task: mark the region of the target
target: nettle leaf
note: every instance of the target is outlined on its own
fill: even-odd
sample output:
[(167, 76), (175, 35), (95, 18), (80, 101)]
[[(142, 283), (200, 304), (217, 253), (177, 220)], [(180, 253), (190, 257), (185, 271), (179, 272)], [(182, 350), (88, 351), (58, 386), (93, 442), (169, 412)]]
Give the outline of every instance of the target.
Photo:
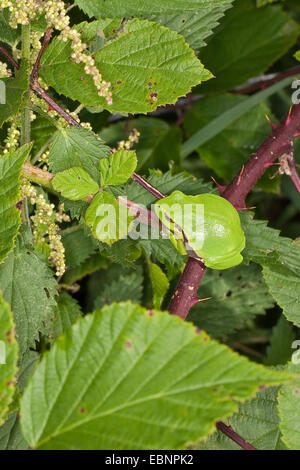
[(20, 241), (18, 241), (16, 248), (8, 257), (4, 263), (0, 266), (0, 283), (4, 298), (11, 305), (14, 315), (18, 340), (21, 354), (22, 354), (31, 347), (35, 348), (35, 343), (39, 338), (39, 331), (47, 335), (54, 315), (52, 307), (56, 304), (55, 300), (56, 290), (56, 282), (51, 271), (41, 256)]
[(261, 9), (256, 8), (255, 2), (251, 0), (238, 0), (232, 9), (228, 12), (206, 47), (200, 50), (201, 60), (216, 77), (211, 83), (205, 84), (201, 87), (203, 92), (218, 92), (232, 89), (246, 82), (249, 78), (260, 75), (266, 70), (279, 58), (292, 47), (299, 35), (299, 25), (286, 13), (278, 6), (267, 6)]
[(9, 252), (13, 249), (15, 241), (21, 222), (20, 210), (16, 209), (16, 205), (20, 199), (20, 177), (23, 164), (31, 149), (31, 144), (26, 144), (14, 152), (0, 156), (0, 218), (1, 222), (0, 227), (0, 263), (5, 259)]
[[(212, 138), (197, 148), (198, 154), (207, 164), (211, 168), (222, 178), (229, 181), (234, 177), (253, 152), (270, 134), (270, 125), (266, 118), (266, 114), (270, 118), (272, 122), (276, 121), (271, 114), (270, 110), (264, 103), (260, 103), (246, 113), (241, 117), (228, 125)], [(225, 95), (210, 97), (201, 100), (193, 105), (184, 122), (184, 126), (189, 137), (195, 134), (200, 129), (212, 122), (231, 109), (241, 103), (247, 102), (247, 97), (235, 95), (225, 94)], [(276, 191), (279, 189), (279, 178), (269, 180), (270, 172), (257, 184), (265, 190), (272, 189)], [(274, 168), (270, 173), (274, 175)]]
[(10, 12), (8, 8), (5, 8), (0, 11), (0, 41), (2, 41), (12, 46), (15, 46), (20, 38), (21, 35), (20, 26), (19, 27), (15, 29), (10, 27), (9, 23), (10, 17)]
[(61, 193), (63, 197), (75, 201), (82, 200), (86, 198), (91, 195), (95, 194), (99, 190), (99, 186), (91, 176), (84, 170), (80, 167), (73, 167), (69, 169), (64, 171), (57, 174), (52, 181), (52, 184), (55, 190)]
[(73, 127), (63, 129), (56, 134), (50, 148), (49, 159), (49, 165), (51, 170), (56, 173), (69, 169), (75, 166), (83, 168), (86, 171), (97, 181), (99, 181), (98, 163), (100, 159), (108, 156), (109, 148), (103, 143), (102, 139), (91, 131), (81, 127)]
[(157, 1), (153, 2), (149, 0), (142, 2), (132, 1), (128, 2), (124, 5), (122, 2), (115, 0), (109, 2), (90, 0), (87, 1), (79, 0), (76, 2), (80, 8), (90, 16), (99, 18), (104, 16), (115, 17), (120, 11), (125, 18), (138, 17), (147, 18), (158, 23), (166, 26), (182, 34), (193, 48), (196, 49), (205, 45), (204, 39), (210, 35), (213, 29), (218, 25), (218, 21), (223, 15), (226, 10), (230, 8), (233, 0), (200, 0), (192, 2), (184, 2), (180, 0), (178, 3), (170, 0), (162, 2)]
[[(79, 265), (84, 262), (87, 258), (95, 252), (97, 248), (97, 243), (94, 239), (90, 234), (86, 234), (84, 230), (82, 229), (70, 233), (62, 234), (62, 241), (65, 249), (65, 253), (66, 263), (68, 270)], [(82, 228), (85, 226), (81, 226)]]
[[(206, 193), (216, 193), (218, 189), (213, 188), (212, 184), (196, 178), (186, 172), (184, 172), (174, 174), (170, 171), (163, 174), (159, 172), (153, 172), (146, 180), (164, 194), (172, 193), (175, 189), (181, 191), (188, 195), (196, 195)], [(137, 183), (132, 181), (127, 184), (125, 188), (128, 199), (140, 204), (148, 205), (155, 203), (156, 199), (155, 197)]]
[(22, 102), (23, 96), (28, 87), (28, 74), (26, 69), (27, 68), (23, 67), (15, 72), (15, 77), (4, 78), (0, 80), (0, 98), (1, 96), (0, 105), (0, 128), (2, 127), (4, 122), (13, 117), (18, 113)]
[(134, 219), (134, 218), (129, 211), (128, 208), (118, 203), (115, 197), (110, 193), (103, 191), (95, 196), (85, 214), (85, 222), (90, 227), (95, 238), (109, 245), (110, 245), (122, 238), (126, 237), (130, 229), (131, 223)]
[(134, 118), (127, 121), (122, 121), (112, 124), (108, 127), (103, 129), (99, 134), (108, 145), (115, 146), (119, 140), (126, 140), (129, 134), (133, 129), (137, 129), (140, 133), (139, 142), (134, 147), (138, 157), (138, 163), (137, 170), (140, 171), (145, 168), (145, 170), (149, 168), (158, 168), (164, 171), (169, 171), (170, 161), (180, 164), (181, 159), (180, 155), (181, 151), (181, 147), (182, 133), (180, 128), (176, 126), (171, 126), (161, 119), (149, 117)]
[(278, 262), (278, 265), (270, 266), (264, 266), (263, 270), (263, 274), (265, 281), (269, 288), (271, 294), (278, 304), (283, 310), (284, 314), (289, 321), (293, 322), (296, 326), (300, 327), (300, 276), (296, 274), (286, 266), (281, 266)]
[(119, 266), (114, 265), (106, 271), (99, 272), (89, 284), (89, 293), (91, 298), (92, 288), (94, 292), (100, 291), (100, 295), (97, 295), (93, 303), (93, 309), (100, 309), (105, 305), (111, 304), (114, 302), (121, 302), (129, 300), (136, 303), (140, 303), (142, 300), (144, 276), (142, 268), (139, 265), (135, 271), (123, 269), (120, 270)]
[(89, 275), (101, 269), (106, 269), (110, 265), (110, 261), (106, 258), (99, 254), (94, 254), (88, 258), (79, 265), (69, 269), (64, 276), (63, 280), (66, 285), (71, 285)]
[(267, 222), (259, 220), (252, 220), (249, 215), (243, 214), (241, 217), (242, 223), (246, 238), (246, 247), (243, 253), (244, 260), (247, 261), (251, 260), (263, 266), (263, 275), (271, 294), (281, 308), (287, 319), (300, 327), (299, 305), (300, 287), (300, 248), (299, 243), (295, 242), (291, 239), (279, 236), (279, 231), (266, 226)]
[(22, 435), (19, 423), (19, 418), (18, 413), (19, 412), (15, 411), (9, 415), (6, 421), (0, 428), (0, 450), (28, 450), (28, 445)]
[(57, 305), (54, 309), (55, 315), (55, 320), (53, 324), (53, 337), (58, 338), (68, 328), (75, 323), (75, 322), (82, 314), (80, 307), (76, 300), (70, 295), (66, 292), (62, 292), (57, 299)]
[[(22, 435), (20, 427), (18, 411), (13, 411), (8, 417), (4, 424), (0, 428), (0, 450), (27, 450), (29, 446)], [(40, 356), (36, 351), (29, 351), (24, 354), (20, 362), (19, 370), (17, 376), (18, 391), (22, 392), (27, 384), (28, 378), (32, 373), (39, 360)]]
[[(188, 11), (183, 8), (184, 12), (171, 14), (166, 13), (161, 15), (149, 17), (150, 19), (168, 27), (171, 29), (175, 30), (182, 35), (195, 51), (206, 45), (205, 40), (212, 34), (213, 30), (219, 23), (220, 18), (222, 18), (226, 10), (231, 7), (234, 0), (222, 1), (216, 2), (211, 1), (206, 8), (202, 8), (194, 11)], [(181, 3), (184, 5), (185, 1)]]
[(107, 109), (112, 112), (146, 113), (154, 110), (159, 106), (176, 102), (178, 97), (185, 95), (196, 85), (212, 77), (211, 73), (204, 68), (182, 36), (171, 30), (149, 21), (134, 19), (126, 24), (122, 33), (114, 40), (109, 42), (95, 54), (96, 65), (100, 70), (104, 80), (111, 83), (113, 105), (108, 105), (105, 98), (99, 96), (92, 78), (85, 73), (83, 65), (70, 63), (71, 49), (70, 42), (54, 39), (43, 56), (40, 74), (44, 80), (58, 92), (89, 106)]
[(169, 282), (167, 277), (160, 267), (157, 264), (151, 263), (149, 265), (149, 272), (153, 293), (153, 302), (154, 308), (159, 309), (161, 306), (165, 296), (169, 288)]
[[(282, 440), (289, 449), (299, 450), (300, 444), (300, 382), (299, 378), (289, 384), (282, 387), (280, 390), (278, 398), (278, 409), (280, 420), (280, 429), (282, 433)], [(288, 370), (298, 375), (299, 376), (300, 372), (299, 359), (297, 359), (297, 363), (289, 365)]]
[(292, 326), (285, 318), (286, 317), (281, 316), (278, 322), (272, 330), (272, 336), (271, 334), (270, 344), (267, 349), (266, 357), (265, 362), (266, 365), (284, 365), (291, 359), (291, 355), (292, 351), (291, 346), (295, 338)]
[(16, 378), (18, 354), (18, 345), (15, 336), (15, 326), (13, 320), (13, 315), (8, 304), (3, 299), (2, 295), (0, 293), (0, 426), (4, 421), (8, 414), (9, 408), (14, 396), (16, 388)]
[(135, 170), (137, 166), (137, 159), (136, 152), (131, 150), (118, 150), (107, 158), (99, 160), (100, 180), (101, 188), (110, 185), (121, 185), (127, 182)]
[(194, 306), (189, 314), (188, 319), (198, 326), (206, 331), (214, 337), (223, 339), (236, 330), (240, 329), (248, 323), (254, 316), (264, 314), (266, 309), (273, 307), (274, 302), (268, 292), (268, 288), (265, 284), (261, 274), (261, 269), (257, 266), (252, 264), (249, 266), (242, 265), (232, 269), (221, 272), (216, 272), (212, 270), (207, 271), (201, 282), (201, 286), (198, 293), (199, 297), (211, 299)]
[(105, 449), (109, 448), (128, 449), (179, 449), (189, 442), (196, 441), (211, 433), (217, 420), (226, 418), (237, 410), (237, 402), (246, 400), (253, 396), (260, 385), (275, 385), (291, 379), (290, 375), (285, 372), (270, 370), (250, 362), (227, 348), (213, 341), (204, 333), (198, 333), (194, 326), (163, 312), (149, 312), (138, 306), (128, 303), (112, 305), (83, 318), (64, 334), (44, 356), (32, 377), (21, 400), (21, 426), (25, 437), (34, 449)]
[(150, 239), (141, 240), (143, 239), (137, 241), (137, 246), (143, 250), (147, 257), (152, 259), (167, 266), (168, 270), (176, 269), (179, 273), (184, 266), (186, 258), (178, 252), (169, 239), (159, 238), (161, 239), (154, 239), (148, 238)]
[(111, 0), (108, 2), (104, 0), (75, 0), (75, 2), (85, 13), (91, 17), (101, 18), (110, 17), (123, 16), (127, 18), (143, 16), (146, 16), (150, 14), (174, 13), (181, 13), (185, 11), (197, 12), (202, 10), (206, 11), (208, 8), (212, 8), (221, 3), (226, 4), (229, 0), (165, 0), (162, 2), (159, 0), (128, 0), (125, 2), (118, 0)]
[[(277, 409), (277, 399), (278, 387), (273, 387), (269, 389), (260, 391), (254, 399), (244, 404), (240, 405), (239, 410), (226, 424), (231, 425), (234, 430), (251, 444), (258, 450), (284, 450), (286, 448), (281, 438), (281, 433), (279, 427), (279, 419)], [(218, 430), (212, 436), (198, 446), (197, 449), (204, 450), (208, 449), (213, 450), (241, 450), (241, 448), (225, 435)]]

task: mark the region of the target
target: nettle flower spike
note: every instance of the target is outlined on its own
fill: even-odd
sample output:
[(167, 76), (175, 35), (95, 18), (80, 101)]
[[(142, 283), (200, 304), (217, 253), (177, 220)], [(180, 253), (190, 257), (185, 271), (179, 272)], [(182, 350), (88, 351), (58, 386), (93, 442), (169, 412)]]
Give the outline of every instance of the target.
[(64, 207), (62, 203), (59, 207), (59, 211), (55, 213), (55, 205), (47, 202), (43, 194), (38, 194), (36, 189), (26, 180), (21, 184), (21, 195), (22, 199), (29, 198), (31, 204), (36, 207), (35, 213), (30, 217), (33, 224), (33, 232), (34, 242), (36, 245), (44, 243), (48, 243), (50, 250), (49, 261), (56, 267), (56, 277), (62, 277), (66, 270), (65, 259), (65, 249), (61, 240), (60, 230), (56, 222), (70, 222), (69, 216), (64, 213)]

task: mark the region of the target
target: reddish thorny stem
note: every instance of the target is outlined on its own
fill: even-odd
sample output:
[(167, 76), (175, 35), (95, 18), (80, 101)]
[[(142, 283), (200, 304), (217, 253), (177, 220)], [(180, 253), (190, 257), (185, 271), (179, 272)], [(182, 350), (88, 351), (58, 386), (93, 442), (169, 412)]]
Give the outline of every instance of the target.
[[(272, 134), (250, 158), (241, 171), (223, 191), (221, 195), (234, 205), (238, 209), (245, 208), (245, 198), (268, 167), (289, 148), (294, 139), (299, 135), (300, 123), (300, 105), (295, 105), (291, 110), (287, 118), (276, 128)], [(192, 306), (201, 300), (196, 295), (206, 268), (203, 263), (193, 258), (189, 258), (169, 306), (169, 312), (180, 317), (185, 320)], [(50, 96), (38, 83), (38, 74), (41, 58), (51, 39), (52, 30), (48, 29), (45, 34), (43, 44), (39, 53), (30, 78), (30, 88), (36, 93), (70, 124), (79, 127), (79, 123), (75, 120), (60, 106)], [(257, 450), (236, 433), (228, 426), (219, 421), (216, 426), (219, 430), (245, 450)], [(155, 188), (145, 179), (135, 172), (131, 178), (142, 186), (159, 200), (166, 196)], [(10, 54), (0, 45), (0, 51), (17, 70), (21, 67)], [(299, 182), (299, 176), (293, 166), (293, 180)], [(245, 87), (240, 93), (248, 93), (258, 88), (253, 88), (248, 91)], [(274, 81), (266, 81), (263, 86), (264, 88)]]

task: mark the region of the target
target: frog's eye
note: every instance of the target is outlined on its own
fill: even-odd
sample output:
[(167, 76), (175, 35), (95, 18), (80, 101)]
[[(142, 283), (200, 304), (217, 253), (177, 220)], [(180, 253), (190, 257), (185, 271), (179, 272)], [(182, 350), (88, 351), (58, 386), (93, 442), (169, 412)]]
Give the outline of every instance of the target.
[[(179, 191), (175, 191), (169, 196), (159, 201), (155, 205), (155, 211), (160, 220), (170, 228), (172, 232), (170, 238), (175, 247), (182, 253), (186, 253), (193, 257), (197, 257), (203, 259), (206, 266), (215, 269), (226, 269), (237, 265), (241, 263), (243, 259), (241, 253), (245, 246), (245, 239), (243, 231), (241, 227), (239, 215), (234, 207), (226, 200), (219, 196), (211, 194), (203, 194), (196, 196), (188, 196)], [(201, 227), (199, 235), (195, 237), (195, 227)], [(192, 208), (186, 218), (186, 212), (189, 207), (193, 207)], [(197, 219), (201, 218), (200, 226)], [(183, 222), (189, 220), (189, 225)], [(170, 227), (170, 218), (172, 224)]]

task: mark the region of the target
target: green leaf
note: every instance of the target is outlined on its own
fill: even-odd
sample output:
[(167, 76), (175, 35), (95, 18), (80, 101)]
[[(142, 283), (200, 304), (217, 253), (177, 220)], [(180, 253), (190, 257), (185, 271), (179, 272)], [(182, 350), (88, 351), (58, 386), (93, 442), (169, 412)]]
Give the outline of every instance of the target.
[[(269, 389), (260, 391), (254, 399), (239, 406), (239, 410), (226, 424), (232, 426), (233, 430), (241, 436), (258, 450), (281, 450), (286, 449), (282, 441), (279, 426), (279, 419), (277, 409), (277, 399), (278, 387), (273, 387)], [(204, 450), (208, 449), (213, 450), (241, 450), (241, 448), (221, 432), (219, 430), (198, 446), (197, 449)]]
[(84, 199), (91, 195), (97, 193), (99, 186), (95, 181), (86, 171), (79, 167), (73, 167), (69, 169), (64, 171), (57, 174), (52, 181), (52, 184), (55, 190), (61, 193), (63, 197), (75, 201)]
[(263, 271), (263, 276), (271, 294), (278, 304), (283, 310), (284, 314), (289, 321), (300, 327), (300, 276), (296, 274), (286, 266), (281, 266), (279, 263), (273, 266), (264, 266)]
[(104, 80), (111, 83), (113, 105), (108, 105), (105, 98), (99, 96), (96, 88), (91, 77), (85, 74), (83, 65), (70, 62), (71, 49), (70, 42), (66, 43), (58, 39), (54, 39), (43, 56), (40, 74), (47, 84), (52, 86), (57, 92), (87, 105), (107, 109), (112, 112), (146, 113), (155, 110), (158, 106), (175, 103), (178, 97), (185, 95), (190, 92), (192, 87), (205, 80), (211, 79), (211, 74), (204, 68), (182, 36), (171, 30), (149, 21), (134, 19), (126, 24), (122, 33), (114, 40), (109, 42), (95, 54), (96, 65), (101, 72)]
[[(282, 439), (283, 441), (289, 449), (299, 450), (300, 446), (300, 381), (299, 378), (288, 384), (284, 385), (280, 390), (278, 400), (278, 408), (280, 420), (280, 429), (283, 435)], [(300, 375), (300, 371), (299, 360), (297, 360), (297, 364), (291, 364), (288, 369), (292, 372)]]
[(149, 271), (150, 277), (153, 293), (153, 302), (154, 308), (159, 309), (161, 306), (164, 298), (169, 288), (169, 282), (167, 277), (162, 270), (157, 264), (151, 263), (149, 265)]
[(21, 354), (22, 354), (31, 347), (35, 348), (35, 343), (39, 338), (39, 332), (47, 334), (54, 315), (52, 307), (55, 305), (56, 285), (52, 272), (39, 254), (19, 241), (15, 249), (0, 267), (0, 283), (4, 298), (12, 307), (13, 312), (16, 325), (17, 336)]
[(5, 259), (9, 252), (13, 249), (15, 241), (21, 222), (20, 210), (16, 208), (16, 204), (20, 201), (20, 177), (23, 164), (31, 149), (31, 144), (26, 144), (14, 152), (0, 156), (0, 217), (1, 221), (0, 232), (0, 263)]
[(212, 120), (189, 138), (182, 146), (182, 157), (186, 157), (191, 153), (226, 129), (230, 125), (250, 111), (254, 107), (274, 94), (285, 87), (291, 84), (294, 78), (287, 78), (275, 84), (262, 91), (258, 92), (237, 104)]
[(128, 449), (178, 449), (211, 433), (217, 420), (226, 418), (237, 410), (237, 402), (246, 400), (253, 396), (260, 385), (274, 385), (290, 380), (291, 376), (284, 372), (273, 371), (252, 363), (223, 346), (213, 341), (204, 333), (198, 333), (194, 326), (166, 313), (156, 311), (150, 313), (138, 306), (126, 303), (112, 305), (81, 319), (58, 340), (49, 352), (45, 354), (29, 383), (21, 401), (21, 426), (25, 437), (34, 449), (105, 449), (109, 448)]
[(10, 27), (9, 22), (10, 16), (10, 12), (8, 8), (4, 8), (4, 9), (0, 11), (0, 41), (2, 41), (12, 46), (15, 46), (18, 41), (19, 40), (21, 35), (20, 32), (20, 26), (16, 29)]
[(226, 4), (229, 0), (165, 0), (162, 2), (159, 0), (128, 0), (124, 2), (121, 0), (111, 0), (108, 2), (104, 0), (75, 0), (75, 2), (88, 16), (99, 18), (122, 16), (128, 18), (132, 17), (147, 16), (153, 14), (169, 13), (170, 14), (181, 13), (184, 11), (190, 11), (196, 13), (200, 10), (206, 10), (222, 3)]
[(257, 315), (261, 315), (265, 314), (265, 310), (273, 307), (274, 302), (270, 295), (261, 275), (261, 269), (257, 266), (253, 264), (249, 266), (242, 265), (232, 269), (219, 272), (208, 270), (203, 279), (198, 294), (200, 298), (211, 298), (210, 300), (202, 302), (192, 308), (187, 319), (209, 333), (215, 338), (223, 340), (230, 334), (246, 325), (248, 321), (252, 319)]
[(82, 314), (81, 310), (76, 300), (70, 295), (66, 292), (62, 292), (57, 299), (57, 305), (54, 309), (55, 315), (55, 320), (53, 324), (53, 335), (55, 339), (62, 335), (62, 333), (75, 323), (75, 322)]
[[(81, 229), (74, 232), (62, 234), (62, 241), (65, 249), (65, 253), (66, 265), (69, 272), (69, 269), (77, 266), (84, 262), (87, 258), (95, 252), (97, 248), (97, 243), (94, 239), (90, 234), (86, 234), (84, 230)], [(82, 228), (85, 226), (81, 226)]]
[[(142, 299), (143, 289), (143, 282), (144, 280), (142, 268), (138, 267), (134, 272), (126, 272), (126, 270), (120, 271), (120, 267), (114, 266), (104, 272), (102, 271), (97, 277), (97, 284), (101, 293), (95, 298), (93, 308), (96, 309), (100, 309), (106, 305), (111, 304), (114, 302), (120, 302), (130, 300), (136, 303), (140, 303)], [(94, 286), (95, 280), (93, 284)]]
[(139, 142), (134, 147), (138, 157), (138, 162), (137, 171), (150, 168), (158, 168), (163, 171), (168, 171), (171, 160), (180, 165), (181, 142), (182, 136), (181, 129), (176, 126), (169, 126), (166, 122), (161, 119), (148, 117), (135, 118), (128, 121), (122, 121), (115, 123), (104, 129), (99, 134), (106, 143), (111, 146), (116, 146), (117, 142), (128, 139), (128, 135), (133, 129), (137, 129), (140, 133)]
[(203, 92), (219, 92), (232, 89), (246, 82), (249, 78), (261, 75), (266, 70), (292, 47), (299, 35), (299, 25), (286, 13), (278, 6), (267, 6), (261, 9), (257, 9), (254, 0), (238, 0), (228, 12), (206, 47), (200, 50), (201, 60), (216, 77), (211, 83), (206, 84), (201, 87)]
[(99, 254), (94, 254), (84, 261), (78, 266), (76, 266), (68, 270), (64, 276), (63, 281), (66, 285), (71, 285), (89, 275), (100, 269), (104, 269), (108, 267), (110, 263), (106, 258)]
[(103, 142), (100, 137), (85, 128), (73, 126), (62, 130), (58, 133), (56, 135), (50, 147), (49, 160), (50, 169), (55, 173), (57, 173), (71, 168), (75, 166), (83, 168), (87, 173), (97, 181), (99, 181), (98, 163), (100, 159), (105, 157), (108, 155), (109, 149)]
[(25, 440), (22, 434), (20, 429), (18, 412), (15, 411), (9, 415), (7, 420), (0, 428), (0, 450), (28, 450), (28, 445)]
[(272, 330), (272, 335), (270, 340), (270, 344), (267, 349), (267, 355), (265, 361), (265, 365), (285, 365), (291, 358), (291, 346), (295, 338), (292, 326), (282, 315), (278, 322)]
[[(219, 23), (220, 17), (221, 19), (227, 9), (231, 7), (233, 0), (228, 1), (224, 0), (220, 2), (212, 2), (205, 8), (192, 11), (188, 11), (183, 8), (183, 12), (171, 14), (166, 13), (158, 16), (155, 16), (148, 18), (172, 29), (175, 30), (184, 37), (194, 50), (198, 50), (202, 47), (206, 45), (206, 39), (212, 34), (213, 30)], [(181, 3), (184, 5), (185, 1)]]
[[(14, 411), (10, 413), (6, 421), (0, 428), (0, 450), (24, 450), (28, 449), (28, 444), (25, 440), (21, 432), (19, 420), (19, 415), (18, 411)], [(29, 351), (23, 355), (17, 377), (18, 388), (21, 393), (27, 384), (28, 378), (32, 373), (40, 357), (38, 353), (34, 351)]]
[(15, 336), (15, 326), (13, 320), (13, 316), (9, 306), (3, 299), (3, 298), (0, 292), (0, 425), (4, 422), (9, 410), (9, 406), (13, 399), (16, 388), (16, 378), (18, 354), (18, 345)]
[[(229, 181), (234, 177), (253, 152), (270, 134), (270, 126), (266, 118), (267, 115), (273, 122), (275, 121), (268, 107), (261, 102), (238, 119), (230, 124), (218, 134), (198, 147), (197, 151), (199, 155), (207, 164), (211, 168), (222, 178)], [(193, 105), (184, 122), (188, 137), (194, 135), (199, 129), (203, 128), (229, 110), (242, 103), (247, 101), (247, 97), (242, 96), (225, 94), (217, 97), (209, 97), (201, 100)], [(278, 180), (273, 179), (272, 187), (278, 191)], [(259, 186), (267, 189), (261, 181)]]
[[(183, 192), (188, 195), (194, 195), (206, 193), (215, 193), (216, 189), (212, 187), (212, 184), (205, 182), (201, 179), (197, 179), (186, 172), (183, 172), (174, 174), (170, 171), (163, 174), (160, 172), (152, 172), (150, 176), (146, 180), (164, 194), (172, 193), (176, 189)], [(128, 183), (125, 188), (128, 199), (140, 204), (148, 206), (152, 204), (156, 201), (155, 197), (137, 183), (133, 181)]]
[(127, 182), (135, 170), (137, 166), (137, 159), (135, 151), (125, 150), (119, 150), (114, 153), (110, 155), (107, 159), (101, 159), (99, 162), (100, 178), (100, 182), (102, 188), (109, 185), (121, 185)]
[[(23, 97), (24, 94), (28, 87), (28, 75), (26, 69), (23, 67), (15, 72), (15, 77), (11, 77), (0, 80), (0, 128), (2, 127), (4, 122), (13, 117), (19, 112)], [(5, 103), (3, 103), (3, 98), (5, 98)]]
[(134, 219), (134, 218), (129, 211), (128, 208), (118, 203), (115, 197), (111, 194), (104, 191), (96, 195), (92, 201), (85, 215), (85, 222), (90, 227), (95, 238), (109, 245), (110, 245), (122, 238), (125, 238), (130, 229), (131, 223)]

